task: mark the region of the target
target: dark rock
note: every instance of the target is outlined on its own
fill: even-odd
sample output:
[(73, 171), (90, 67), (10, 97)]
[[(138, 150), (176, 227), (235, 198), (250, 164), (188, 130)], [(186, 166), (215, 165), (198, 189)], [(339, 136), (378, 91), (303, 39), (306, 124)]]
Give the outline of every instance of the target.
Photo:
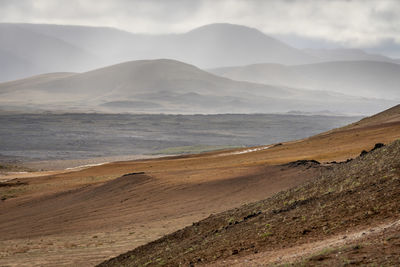
[(380, 148), (386, 146), (382, 143), (376, 143), (374, 147), (371, 151), (373, 151)]
[(258, 211), (260, 212), (250, 214), (243, 218), (243, 220), (246, 220), (250, 218), (255, 217), (261, 214), (261, 211)]
[(336, 161), (328, 162), (328, 164), (342, 164), (350, 162), (354, 159), (350, 158), (345, 161), (339, 162)]
[(134, 172), (132, 173), (124, 174), (122, 177), (128, 176), (135, 175), (145, 174), (145, 172)]
[(303, 235), (307, 235), (306, 234), (311, 232), (312, 231), (308, 229), (304, 229), (302, 232)]
[(26, 182), (17, 181), (15, 182), (0, 182), (0, 187), (12, 187), (17, 186), (28, 185), (28, 183)]
[(368, 154), (368, 153), (380, 148), (384, 147), (385, 145), (382, 143), (376, 143), (373, 149), (372, 149), (368, 152), (365, 150), (363, 150), (360, 154), (360, 156), (364, 156), (364, 155)]
[(315, 160), (298, 160), (296, 161), (290, 162), (286, 164), (284, 164), (284, 166), (293, 167), (305, 166), (312, 167), (317, 165), (321, 165), (319, 164), (321, 163)]

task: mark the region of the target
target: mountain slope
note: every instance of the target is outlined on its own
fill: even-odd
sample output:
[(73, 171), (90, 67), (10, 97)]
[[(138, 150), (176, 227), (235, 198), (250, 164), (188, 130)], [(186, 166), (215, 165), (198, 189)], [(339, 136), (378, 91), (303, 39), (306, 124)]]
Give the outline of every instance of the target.
[[(270, 198), (211, 216), (190, 226), (107, 261), (98, 266), (137, 266), (141, 265), (156, 266), (161, 262), (164, 266), (213, 264), (217, 266), (241, 266), (249, 264), (258, 265), (282, 263), (290, 262), (290, 254), (304, 250), (306, 246), (319, 244), (322, 255), (329, 246), (329, 241), (334, 239), (343, 240), (349, 236), (354, 237), (353, 246), (363, 247), (361, 236), (372, 233), (372, 226), (381, 225), (393, 231), (389, 226), (398, 224), (400, 216), (398, 205), (400, 198), (400, 141), (396, 141), (387, 146), (374, 150), (349, 162), (326, 167), (311, 163), (306, 163), (311, 168), (316, 168), (321, 172), (314, 179), (299, 186), (279, 193)], [(365, 257), (357, 260), (356, 252), (344, 260), (360, 264), (379, 262), (384, 265), (399, 265), (399, 256), (398, 244), (394, 243), (390, 246), (394, 253), (389, 253), (387, 257), (383, 257), (374, 251), (370, 252), (371, 258)], [(282, 169), (294, 168), (299, 161), (291, 164), (281, 165)], [(320, 264), (324, 263), (325, 257), (320, 257)], [(336, 246), (340, 246), (344, 242), (337, 242)], [(395, 230), (391, 237), (396, 237)]]
[(80, 71), (89, 69), (89, 66), (96, 64), (96, 58), (90, 53), (81, 48), (54, 37), (28, 30), (16, 24), (6, 24), (0, 23), (0, 51), (8, 56), (7, 61), (1, 61), (1, 69), (6, 70), (0, 74), (0, 80), (8, 80), (20, 78), (35, 74), (48, 72), (67, 71), (75, 70)]
[(180, 60), (194, 64), (203, 68), (208, 68), (212, 66), (221, 66), (244, 65), (250, 62), (259, 63), (266, 62), (286, 64), (296, 64), (313, 62), (314, 58), (308, 54), (287, 45), (277, 40), (270, 37), (255, 29), (243, 26), (228, 24), (211, 24), (193, 30), (185, 34), (177, 36), (177, 41), (175, 45), (180, 48), (178, 53), (171, 58), (178, 58)]
[[(256, 29), (238, 25), (223, 23), (216, 23), (203, 26), (181, 34), (154, 35), (134, 34), (111, 28), (73, 26), (51, 25), (23, 24), (22, 27), (41, 33), (52, 36), (88, 50), (92, 50), (98, 55), (110, 54), (124, 61), (135, 59), (170, 58), (190, 63), (200, 67), (240, 65), (259, 62), (276, 62), (284, 64), (295, 64), (313, 61), (313, 56), (300, 50), (291, 47), (279, 41), (264, 34)], [(246, 40), (246, 42), (239, 41)]]
[(1, 64), (3, 67), (1, 72), (0, 73), (0, 81), (11, 79), (15, 79), (19, 78), (23, 77), (19, 75), (31, 75), (35, 73), (34, 69), (37, 69), (33, 63), (19, 57), (7, 51), (1, 50), (0, 51), (0, 60)]
[(360, 49), (304, 49), (305, 52), (318, 58), (323, 62), (332, 61), (371, 61), (386, 62), (399, 64), (398, 60), (394, 59), (378, 54), (374, 54), (368, 53)]
[(369, 113), (379, 111), (396, 103), (391, 101), (359, 98), (319, 91), (310, 91), (236, 81), (217, 76), (201, 70), (191, 65), (176, 61), (175, 60), (147, 60), (127, 62), (83, 73), (74, 74), (70, 73), (48, 74), (0, 84), (1, 105), (18, 111), (25, 107), (41, 110), (75, 110), (86, 111), (90, 110), (119, 112), (123, 111), (134, 112), (215, 113), (283, 112), (297, 110), (313, 112), (324, 110), (330, 110), (337, 113)]
[(329, 62), (303, 65), (293, 66), (286, 66), (274, 64), (261, 64), (245, 66), (222, 68), (211, 70), (212, 73), (233, 79), (267, 84), (281, 86), (286, 86), (294, 88), (301, 88), (315, 90), (320, 90), (338, 92), (352, 95), (390, 99), (400, 99), (400, 92), (397, 87), (400, 82), (400, 65), (386, 62), (362, 61), (344, 61), (342, 62)]

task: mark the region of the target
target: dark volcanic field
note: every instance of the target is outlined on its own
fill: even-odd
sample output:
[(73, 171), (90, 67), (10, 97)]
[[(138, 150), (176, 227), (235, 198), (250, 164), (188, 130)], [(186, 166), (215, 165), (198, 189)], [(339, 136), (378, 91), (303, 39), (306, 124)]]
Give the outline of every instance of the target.
[(298, 139), (306, 137), (357, 121), (361, 117), (329, 116), (314, 116), (263, 114), (243, 115), (238, 114), (216, 115), (150, 115), (110, 114), (16, 114), (12, 115), (0, 115), (0, 154), (1, 158), (12, 156), (20, 157), (24, 160), (72, 159), (110, 156), (167, 153), (191, 152), (190, 146), (197, 146), (197, 149), (209, 150), (231, 146), (248, 146), (261, 145)]

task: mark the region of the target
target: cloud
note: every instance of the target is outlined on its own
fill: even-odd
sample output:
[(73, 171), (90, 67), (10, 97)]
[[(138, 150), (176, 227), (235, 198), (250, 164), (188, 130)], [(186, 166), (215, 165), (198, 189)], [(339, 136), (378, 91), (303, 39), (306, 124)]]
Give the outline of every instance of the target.
[(252, 0), (87, 0), (71, 0), (67, 1), (55, 0), (0, 0), (0, 21), (5, 22), (48, 23), (99, 26), (109, 26), (133, 32), (146, 33), (160, 33), (185, 32), (202, 25), (218, 22), (225, 22), (245, 25), (257, 28), (268, 34), (298, 35), (310, 38), (317, 38), (355, 47), (360, 46), (372, 46), (388, 39), (392, 40), (396, 43), (400, 43), (400, 1), (390, 0), (371, 1), (367, 0), (332, 0), (328, 1), (310, 0), (290, 0), (274, 1)]

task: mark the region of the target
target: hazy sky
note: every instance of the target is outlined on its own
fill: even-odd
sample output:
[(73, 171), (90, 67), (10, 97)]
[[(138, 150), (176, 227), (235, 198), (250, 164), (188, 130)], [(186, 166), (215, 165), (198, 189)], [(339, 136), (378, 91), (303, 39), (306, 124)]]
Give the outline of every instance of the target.
[(161, 33), (184, 32), (202, 25), (218, 22), (225, 22), (245, 25), (255, 27), (268, 34), (296, 34), (302, 36), (325, 39), (349, 46), (372, 46), (384, 40), (400, 44), (400, 1), (396, 0), (297, 0), (204, 0), (57, 0), (0, 0), (0, 21), (7, 22), (47, 23), (104, 26), (114, 27), (133, 32), (150, 33)]

